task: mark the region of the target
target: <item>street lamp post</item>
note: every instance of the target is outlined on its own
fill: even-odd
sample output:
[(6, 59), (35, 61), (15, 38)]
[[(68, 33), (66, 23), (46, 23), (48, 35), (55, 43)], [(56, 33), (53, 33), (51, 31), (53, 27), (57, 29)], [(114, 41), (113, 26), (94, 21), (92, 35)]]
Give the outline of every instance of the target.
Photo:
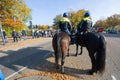
[(29, 21), (30, 25), (30, 28), (33, 29), (32, 22), (33, 21)]
[(0, 32), (2, 39), (3, 45), (5, 45), (5, 40), (3, 34), (2, 25), (0, 21)]

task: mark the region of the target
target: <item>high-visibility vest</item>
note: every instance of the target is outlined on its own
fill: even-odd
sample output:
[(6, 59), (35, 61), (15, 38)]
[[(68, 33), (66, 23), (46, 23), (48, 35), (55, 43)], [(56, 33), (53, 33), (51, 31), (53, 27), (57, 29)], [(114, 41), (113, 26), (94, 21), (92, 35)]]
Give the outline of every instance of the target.
[(87, 21), (93, 21), (89, 18), (91, 17), (86, 17), (82, 19), (85, 21), (89, 20)]
[(60, 21), (61, 22), (69, 22), (71, 21), (67, 18), (63, 17)]

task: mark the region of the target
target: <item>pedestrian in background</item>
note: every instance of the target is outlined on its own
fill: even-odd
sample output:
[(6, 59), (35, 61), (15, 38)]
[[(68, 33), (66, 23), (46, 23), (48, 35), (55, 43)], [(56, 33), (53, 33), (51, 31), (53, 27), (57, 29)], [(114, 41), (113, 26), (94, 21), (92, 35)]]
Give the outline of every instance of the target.
[(33, 28), (31, 31), (32, 38), (34, 39), (35, 37), (35, 30)]
[(21, 40), (22, 36), (22, 34), (19, 30), (17, 34), (19, 40)]
[(3, 36), (6, 44), (8, 42), (7, 38), (7, 34), (6, 34), (5, 30), (1, 31), (3, 32)]
[(17, 33), (14, 29), (12, 32), (13, 41), (16, 42), (18, 42), (18, 38)]
[(27, 32), (24, 28), (22, 31), (22, 33), (23, 39), (26, 40), (27, 38)]

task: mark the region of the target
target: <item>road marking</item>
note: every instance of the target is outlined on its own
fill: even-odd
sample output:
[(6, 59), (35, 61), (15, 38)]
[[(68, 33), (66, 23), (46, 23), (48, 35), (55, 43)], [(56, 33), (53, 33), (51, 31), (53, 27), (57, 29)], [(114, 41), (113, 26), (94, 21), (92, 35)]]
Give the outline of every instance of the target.
[(46, 58), (52, 53), (50, 52), (43, 57)]
[[(16, 72), (12, 74), (5, 78), (5, 80), (7, 80), (20, 72), (26, 69), (28, 67), (23, 67), (23, 68)], [(46, 58), (52, 53), (50, 52), (43, 57)]]
[(111, 75), (112, 79), (113, 80), (118, 80), (114, 77), (116, 76)]
[(23, 68), (16, 72), (12, 74), (5, 78), (5, 80), (7, 80), (20, 72), (26, 69), (28, 67), (23, 67)]

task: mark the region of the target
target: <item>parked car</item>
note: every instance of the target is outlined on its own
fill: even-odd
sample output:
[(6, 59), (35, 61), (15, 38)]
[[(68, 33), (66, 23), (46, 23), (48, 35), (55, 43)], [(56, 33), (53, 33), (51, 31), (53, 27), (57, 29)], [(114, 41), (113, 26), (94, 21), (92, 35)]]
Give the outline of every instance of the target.
[(105, 30), (102, 28), (98, 28), (97, 32), (103, 32)]

